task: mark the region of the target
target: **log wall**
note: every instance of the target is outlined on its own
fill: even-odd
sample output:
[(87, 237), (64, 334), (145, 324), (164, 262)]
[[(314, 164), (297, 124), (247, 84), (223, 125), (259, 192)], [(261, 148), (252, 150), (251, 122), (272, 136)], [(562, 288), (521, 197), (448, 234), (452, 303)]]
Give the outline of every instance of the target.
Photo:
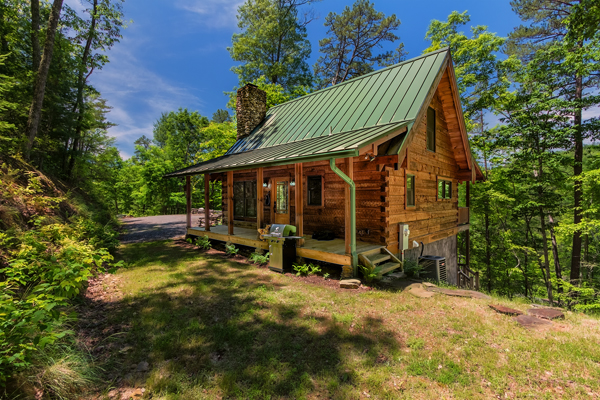
[[(447, 118), (441, 99), (443, 93), (439, 90), (445, 86), (443, 80), (432, 99), (430, 106), (436, 110), (436, 152), (427, 150), (426, 145), (427, 136), (426, 131), (427, 118), (426, 113), (413, 128), (412, 139), (408, 145), (405, 160), (401, 169), (397, 170), (386, 168), (385, 177), (389, 195), (389, 205), (386, 211), (387, 231), (387, 245), (391, 252), (398, 252), (398, 231), (400, 222), (409, 224), (410, 234), (410, 241), (417, 241), (431, 235), (431, 239), (442, 231), (457, 227), (458, 221), (458, 173), (459, 167), (454, 155), (454, 149), (448, 129)], [(407, 174), (415, 175), (415, 207), (405, 207), (405, 179)], [(438, 179), (452, 181), (452, 199), (437, 199), (437, 192)]]

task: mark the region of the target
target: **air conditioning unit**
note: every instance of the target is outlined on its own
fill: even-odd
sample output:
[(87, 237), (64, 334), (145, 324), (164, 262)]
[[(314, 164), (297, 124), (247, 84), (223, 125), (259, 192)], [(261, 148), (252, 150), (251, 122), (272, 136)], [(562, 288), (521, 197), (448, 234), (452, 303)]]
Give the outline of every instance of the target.
[(446, 259), (443, 257), (427, 255), (419, 257), (418, 262), (421, 269), (419, 276), (421, 278), (434, 280), (438, 282), (447, 282)]

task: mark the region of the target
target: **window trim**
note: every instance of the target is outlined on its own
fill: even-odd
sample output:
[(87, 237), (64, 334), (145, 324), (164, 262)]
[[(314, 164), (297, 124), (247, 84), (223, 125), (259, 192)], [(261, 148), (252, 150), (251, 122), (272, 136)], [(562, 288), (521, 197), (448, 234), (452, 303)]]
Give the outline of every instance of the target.
[[(405, 186), (404, 190), (405, 204), (405, 208), (406, 210), (411, 209), (416, 209), (416, 178), (415, 174), (412, 174), (405, 171)], [(415, 204), (409, 205), (408, 202), (408, 183), (409, 177), (412, 178), (412, 182), (413, 202)]]
[[(325, 193), (324, 189), (325, 183), (324, 174), (316, 172), (316, 173), (311, 172), (305, 175), (304, 206), (315, 209), (316, 208), (324, 208), (325, 204)], [(321, 180), (321, 205), (308, 205), (309, 197), (309, 187), (308, 182), (310, 177), (319, 177)]]
[[(426, 121), (426, 150), (430, 152), (436, 153), (436, 149), (437, 129), (437, 121), (436, 123), (437, 116), (437, 112), (434, 107), (429, 106), (427, 110)], [(433, 149), (430, 149), (428, 145), (429, 145), (429, 110), (433, 110)]]

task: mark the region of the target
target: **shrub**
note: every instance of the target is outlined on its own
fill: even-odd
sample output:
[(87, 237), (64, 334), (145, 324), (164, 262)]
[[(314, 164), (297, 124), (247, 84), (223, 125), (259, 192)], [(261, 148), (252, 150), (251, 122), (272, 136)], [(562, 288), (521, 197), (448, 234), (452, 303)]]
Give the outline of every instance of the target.
[(269, 261), (269, 254), (267, 253), (263, 255), (256, 253), (252, 253), (249, 258), (249, 261), (259, 265), (263, 265), (268, 263)]
[(365, 282), (370, 283), (377, 279), (379, 279), (379, 274), (375, 272), (375, 267), (373, 266), (369, 266), (359, 265), (359, 269), (360, 269), (363, 275)]
[(236, 255), (239, 251), (239, 249), (234, 246), (236, 245), (232, 244), (226, 244), (225, 247), (226, 251), (226, 255), (231, 257)]
[(39, 217), (32, 221), (34, 226), (31, 230), (21, 233), (15, 231), (3, 233), (0, 237), (0, 249), (5, 263), (0, 265), (0, 351), (0, 381), (4, 381), (16, 371), (31, 365), (32, 355), (73, 332), (64, 328), (64, 323), (68, 317), (68, 309), (69, 301), (78, 295), (90, 276), (97, 272), (102, 272), (112, 264), (113, 258), (106, 248), (95, 247), (97, 243), (105, 242), (107, 237), (94, 237), (96, 229), (87, 230), (80, 227), (91, 225), (76, 221), (73, 225), (59, 224), (45, 224), (45, 218)]
[(417, 263), (416, 261), (412, 260), (405, 260), (403, 263), (403, 267), (405, 274), (409, 277), (418, 277), (419, 275), (423, 270), (422, 266)]
[(296, 271), (296, 275), (299, 276), (307, 276), (316, 274), (320, 272), (321, 272), (321, 270), (319, 266), (311, 263), (307, 264), (294, 264), (293, 267), (294, 271)]
[(210, 241), (208, 236), (204, 235), (206, 236), (203, 236), (197, 237), (195, 242), (196, 246), (197, 246), (204, 250), (208, 250), (212, 248), (212, 245)]

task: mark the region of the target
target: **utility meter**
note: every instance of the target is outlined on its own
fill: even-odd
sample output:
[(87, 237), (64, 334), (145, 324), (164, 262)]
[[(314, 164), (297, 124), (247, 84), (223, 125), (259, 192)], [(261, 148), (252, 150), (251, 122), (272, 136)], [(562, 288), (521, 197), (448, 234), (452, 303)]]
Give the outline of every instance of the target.
[(407, 250), (409, 247), (409, 238), (410, 232), (408, 224), (400, 224), (399, 227), (399, 246), (401, 251)]

